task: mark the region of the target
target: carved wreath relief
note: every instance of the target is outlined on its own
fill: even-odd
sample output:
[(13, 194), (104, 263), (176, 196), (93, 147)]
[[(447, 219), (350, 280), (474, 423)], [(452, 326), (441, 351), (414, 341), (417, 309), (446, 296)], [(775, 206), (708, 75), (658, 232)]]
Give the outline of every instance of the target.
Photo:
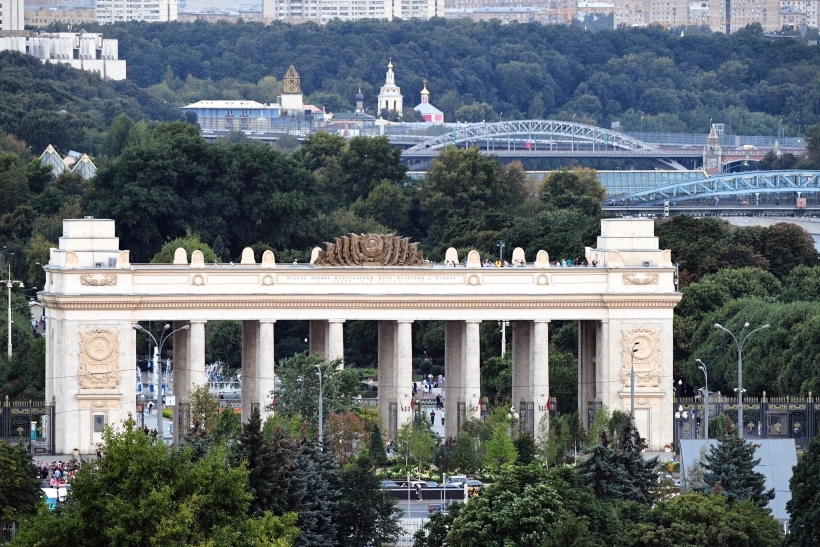
[(351, 233), (347, 236), (335, 239), (335, 243), (326, 243), (326, 250), (319, 252), (315, 265), (340, 266), (401, 266), (426, 265), (428, 261), (424, 259), (422, 251), (418, 250), (418, 243), (410, 243), (408, 238), (404, 238), (390, 234), (385, 235), (368, 233), (359, 235)]
[(628, 272), (623, 274), (622, 275), (624, 285), (657, 285), (659, 280), (659, 273), (636, 273)]
[(119, 357), (119, 335), (117, 331), (102, 329), (95, 329), (80, 333), (80, 367), (78, 373), (78, 381), (82, 389), (107, 389), (116, 388), (120, 382)]
[(640, 328), (623, 331), (623, 356), (621, 377), (624, 387), (630, 387), (630, 368), (633, 362), (632, 347), (638, 347), (634, 355), (635, 387), (659, 387), (661, 379), (660, 344), (660, 330), (655, 330)]
[(86, 286), (115, 286), (117, 283), (117, 274), (104, 274), (99, 276), (94, 274), (82, 274), (80, 277), (81, 285)]

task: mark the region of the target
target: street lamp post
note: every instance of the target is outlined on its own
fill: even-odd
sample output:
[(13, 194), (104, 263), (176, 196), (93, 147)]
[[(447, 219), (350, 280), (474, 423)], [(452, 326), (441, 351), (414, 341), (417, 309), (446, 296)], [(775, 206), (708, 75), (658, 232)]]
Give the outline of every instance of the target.
[[(8, 305), (7, 328), (8, 337), (7, 340), (7, 355), (9, 360), (12, 358), (12, 317), (11, 294), (11, 289), (14, 287), (24, 287), (23, 282), (18, 280), (12, 280), (11, 276), (10, 263), (8, 264), (8, 279), (0, 281), (7, 286), (8, 296)], [(14, 254), (12, 253), (8, 253), (9, 256)]]
[(689, 416), (687, 411), (683, 410), (683, 406), (679, 405), (678, 411), (674, 414), (677, 421), (678, 439), (678, 444), (682, 440), (683, 428), (683, 423), (687, 420)]
[(738, 387), (737, 391), (738, 395), (738, 435), (743, 440), (743, 431), (744, 427), (743, 416), (742, 396), (743, 391), (742, 384), (742, 350), (749, 337), (752, 334), (760, 330), (770, 328), (769, 323), (752, 330), (744, 335), (744, 331), (749, 327), (749, 323), (746, 322), (737, 337), (730, 331), (721, 325), (716, 323), (714, 327), (722, 330), (728, 333), (732, 337), (736, 344), (738, 355)]
[[(168, 333), (161, 335), (159, 343), (150, 331), (138, 324), (133, 326), (134, 330), (140, 331), (148, 335), (154, 342), (153, 366), (156, 379), (155, 381), (157, 401), (157, 430), (160, 440), (164, 440), (163, 418), (162, 413), (163, 405), (161, 364), (159, 358), (162, 347), (167, 340), (175, 333), (182, 330), (187, 330), (191, 327), (187, 325)], [(162, 331), (164, 333), (171, 328), (171, 324), (165, 324)]]
[(322, 377), (322, 373), (320, 365), (315, 365), (318, 371), (317, 374), (319, 378), (319, 386), (318, 409), (318, 420), (319, 438), (319, 442), (320, 446), (323, 446), (323, 396)]
[(498, 242), (497, 240), (497, 245), (499, 248), (499, 256), (500, 260), (503, 264), (504, 249), (506, 244), (504, 240), (499, 240)]
[(639, 348), (640, 342), (634, 342), (631, 353), (630, 381), (630, 418), (633, 428), (635, 424), (635, 414), (634, 410), (635, 394), (634, 387), (635, 389), (634, 366), (634, 356)]
[(705, 363), (704, 363), (699, 359), (695, 359), (700, 365), (697, 367), (704, 373), (705, 379), (705, 387), (702, 393), (703, 393), (705, 403), (704, 404), (704, 419), (705, 423), (704, 428), (704, 438), (707, 439), (709, 438), (709, 434), (708, 430), (709, 424), (709, 398), (710, 394), (708, 388), (708, 375)]

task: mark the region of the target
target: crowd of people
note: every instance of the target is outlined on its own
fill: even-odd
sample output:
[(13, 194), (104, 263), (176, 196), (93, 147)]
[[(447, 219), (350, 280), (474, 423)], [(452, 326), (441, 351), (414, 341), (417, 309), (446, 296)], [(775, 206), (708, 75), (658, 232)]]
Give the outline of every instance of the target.
[(37, 464), (39, 476), (44, 485), (47, 484), (51, 487), (55, 488), (66, 485), (70, 480), (79, 467), (79, 462), (72, 460), (67, 462), (59, 461), (53, 461), (50, 465), (46, 463), (41, 463)]

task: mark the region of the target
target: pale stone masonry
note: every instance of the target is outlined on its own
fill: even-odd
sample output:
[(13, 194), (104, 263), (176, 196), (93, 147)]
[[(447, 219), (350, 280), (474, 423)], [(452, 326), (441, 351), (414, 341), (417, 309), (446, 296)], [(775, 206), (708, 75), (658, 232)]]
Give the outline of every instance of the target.
[[(630, 409), (630, 370), (634, 356), (636, 424), (652, 450), (661, 450), (673, 441), (673, 340), (673, 310), (682, 295), (676, 290), (670, 252), (659, 249), (652, 219), (604, 219), (596, 248), (586, 248), (586, 260), (595, 267), (554, 267), (544, 250), (522, 267), (482, 268), (480, 255), (472, 250), (465, 261), (452, 248), (446, 255), (455, 265), (435, 265), (411, 254), (410, 245), (394, 237), (367, 234), (339, 242), (345, 249), (343, 264), (319, 265), (320, 249), (315, 249), (311, 264), (277, 264), (268, 250), (258, 264), (249, 248), (237, 264), (205, 264), (202, 253), (177, 250), (173, 264), (131, 264), (128, 250), (120, 250), (113, 220), (89, 219), (64, 220), (64, 235), (46, 267), (46, 284), (39, 296), (47, 315), (46, 398), (56, 400), (56, 452), (93, 452), (106, 423), (116, 426), (136, 409), (136, 323), (149, 320), (171, 323), (175, 329), (190, 326), (174, 335), (174, 393), (177, 402), (188, 402), (192, 387), (205, 384), (205, 327), (208, 320), (242, 320), (242, 419), (258, 404), (265, 416), (273, 400), (275, 361), (274, 334), (277, 321), (310, 321), (309, 350), (331, 360), (343, 357), (345, 320), (378, 321), (379, 414), (385, 433), (391, 436), (412, 417), (412, 323), (421, 320), (445, 321), (445, 374), (446, 436), (455, 436), (464, 420), (481, 415), (480, 322), (512, 322), (513, 404), (522, 410), (522, 430), (533, 434), (549, 417), (549, 324), (555, 320), (579, 320), (579, 409), (586, 426), (587, 409), (599, 403), (611, 410)], [(513, 254), (517, 263), (525, 253), (517, 247)]]

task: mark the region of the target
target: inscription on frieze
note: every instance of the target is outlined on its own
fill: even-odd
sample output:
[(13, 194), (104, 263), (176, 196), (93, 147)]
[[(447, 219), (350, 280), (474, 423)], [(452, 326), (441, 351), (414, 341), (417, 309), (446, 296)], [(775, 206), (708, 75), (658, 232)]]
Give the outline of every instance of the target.
[(464, 284), (464, 275), (301, 275), (279, 274), (276, 281), (280, 284), (335, 284), (339, 285), (350, 284)]

